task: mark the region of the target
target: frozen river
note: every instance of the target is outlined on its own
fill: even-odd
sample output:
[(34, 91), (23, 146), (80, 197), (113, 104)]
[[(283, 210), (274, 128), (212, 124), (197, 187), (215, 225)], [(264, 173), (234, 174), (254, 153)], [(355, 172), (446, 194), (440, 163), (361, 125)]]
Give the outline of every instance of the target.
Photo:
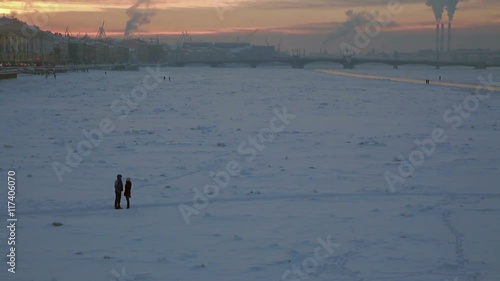
[[(376, 66), (366, 66), (345, 72), (359, 77), (320, 72), (315, 69), (263, 68), (212, 68), (198, 67), (145, 69), (135, 72), (94, 71), (61, 74), (55, 79), (21, 74), (18, 79), (0, 81), (0, 118), (3, 132), (0, 138), (0, 171), (6, 181), (8, 170), (16, 171), (18, 220), (15, 275), (8, 272), (6, 262), (0, 269), (0, 280), (120, 280), (252, 281), (256, 280), (421, 281), (500, 281), (500, 224), (500, 95), (492, 87), (499, 87), (500, 71), (453, 68), (434, 69), (422, 67), (394, 69)], [(132, 209), (113, 210), (113, 182), (118, 173), (132, 178)], [(0, 233), (0, 251), (8, 255), (6, 226)], [(408, 83), (427, 79), (436, 80), (441, 75), (444, 84)], [(400, 80), (370, 79), (358, 75), (394, 77)], [(475, 84), (479, 90), (455, 86), (450, 83)], [(4, 187), (0, 199), (8, 194)], [(54, 221), (64, 224), (55, 228)]]

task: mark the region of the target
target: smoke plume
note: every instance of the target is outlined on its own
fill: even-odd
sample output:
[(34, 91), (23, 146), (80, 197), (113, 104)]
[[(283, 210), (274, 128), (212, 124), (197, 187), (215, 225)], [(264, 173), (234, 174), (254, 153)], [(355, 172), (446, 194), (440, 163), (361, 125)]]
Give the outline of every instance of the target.
[(426, 2), (427, 6), (432, 7), (436, 20), (437, 23), (441, 23), (444, 11), (444, 10), (447, 0), (429, 0)]
[(344, 23), (337, 25), (335, 32), (327, 37), (324, 42), (325, 43), (340, 38), (344, 37), (353, 32), (354, 28), (355, 28), (366, 24), (375, 19), (374, 15), (367, 12), (354, 12), (353, 10), (346, 11), (347, 20)]
[(453, 21), (454, 17), (457, 7), (459, 0), (447, 0), (446, 6), (448, 17), (450, 23)]
[(140, 26), (147, 24), (151, 22), (151, 17), (155, 15), (155, 11), (150, 8), (151, 0), (137, 0), (132, 6), (128, 8), (126, 12), (129, 17), (129, 19), (126, 24), (124, 35), (129, 36), (133, 32), (139, 29)]

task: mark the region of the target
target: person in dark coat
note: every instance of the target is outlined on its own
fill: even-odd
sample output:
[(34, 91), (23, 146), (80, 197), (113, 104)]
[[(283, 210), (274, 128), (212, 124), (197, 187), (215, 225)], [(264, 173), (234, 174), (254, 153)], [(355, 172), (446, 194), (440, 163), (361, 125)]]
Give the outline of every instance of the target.
[(123, 190), (123, 188), (122, 175), (118, 173), (117, 178), (115, 181), (115, 186), (114, 184), (115, 190), (115, 209), (122, 209), (120, 205), (121, 201), (121, 193)]
[(130, 177), (128, 177), (126, 178), (125, 189), (124, 196), (125, 196), (127, 203), (127, 209), (131, 208), (130, 207), (131, 190), (132, 186), (132, 185)]

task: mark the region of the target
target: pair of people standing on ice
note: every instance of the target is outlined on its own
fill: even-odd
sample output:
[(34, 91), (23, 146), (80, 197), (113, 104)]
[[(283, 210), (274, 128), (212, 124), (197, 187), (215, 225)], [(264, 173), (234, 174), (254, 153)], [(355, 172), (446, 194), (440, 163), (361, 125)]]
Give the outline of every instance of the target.
[[(120, 205), (121, 203), (121, 194), (123, 190), (122, 174), (118, 174), (115, 183), (114, 188), (115, 186), (115, 203), (114, 205), (115, 209), (122, 209)], [(131, 208), (130, 207), (130, 205), (131, 191), (132, 185), (130, 177), (127, 177), (126, 179), (124, 195), (127, 201), (127, 209)]]

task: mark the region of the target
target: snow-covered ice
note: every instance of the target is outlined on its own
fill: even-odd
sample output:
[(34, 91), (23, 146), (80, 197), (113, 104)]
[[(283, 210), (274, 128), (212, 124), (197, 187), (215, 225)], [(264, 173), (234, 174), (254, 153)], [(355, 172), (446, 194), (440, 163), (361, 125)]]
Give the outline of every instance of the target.
[[(163, 69), (158, 82), (145, 68), (138, 72), (96, 72), (59, 74), (56, 79), (21, 74), (17, 80), (0, 80), (0, 170), (5, 184), (8, 170), (16, 170), (17, 198), (16, 274), (7, 273), (6, 186), (2, 190), (0, 247), (4, 261), (0, 268), (0, 280), (45, 280), (49, 281), (128, 280), (231, 280), (446, 281), (500, 281), (500, 191), (500, 94), (483, 89), (479, 95), (469, 89), (356, 78), (317, 72), (313, 69), (185, 67)], [(448, 81), (480, 84), (478, 76), (500, 81), (500, 69), (482, 70), (444, 68), (433, 73), (422, 67), (394, 69), (366, 66), (348, 72), (433, 80), (438, 74)], [(433, 151), (413, 167), (413, 172), (402, 177), (397, 170), (420, 150), (416, 142), (430, 139), (437, 128), (444, 132), (447, 140), (435, 144)], [(115, 210), (113, 184), (117, 173), (133, 178), (131, 209)], [(211, 175), (226, 173), (230, 164), (238, 164), (242, 171), (223, 179), (229, 184), (203, 195), (206, 184), (214, 185)], [(56, 162), (71, 170), (62, 173), (61, 182), (52, 168)], [(404, 179), (390, 187), (385, 176), (389, 172)], [(80, 144), (89, 138), (81, 131), (88, 132), (96, 143), (89, 150)], [(188, 215), (189, 225), (181, 213), (180, 205), (200, 212)], [(87, 149), (79, 161), (68, 156), (79, 149)], [(94, 131), (113, 127), (99, 138)], [(284, 111), (294, 116), (283, 123)], [(144, 97), (139, 100), (130, 97), (132, 93)], [(264, 138), (266, 143), (250, 144)], [(455, 111), (461, 103), (461, 114)]]

